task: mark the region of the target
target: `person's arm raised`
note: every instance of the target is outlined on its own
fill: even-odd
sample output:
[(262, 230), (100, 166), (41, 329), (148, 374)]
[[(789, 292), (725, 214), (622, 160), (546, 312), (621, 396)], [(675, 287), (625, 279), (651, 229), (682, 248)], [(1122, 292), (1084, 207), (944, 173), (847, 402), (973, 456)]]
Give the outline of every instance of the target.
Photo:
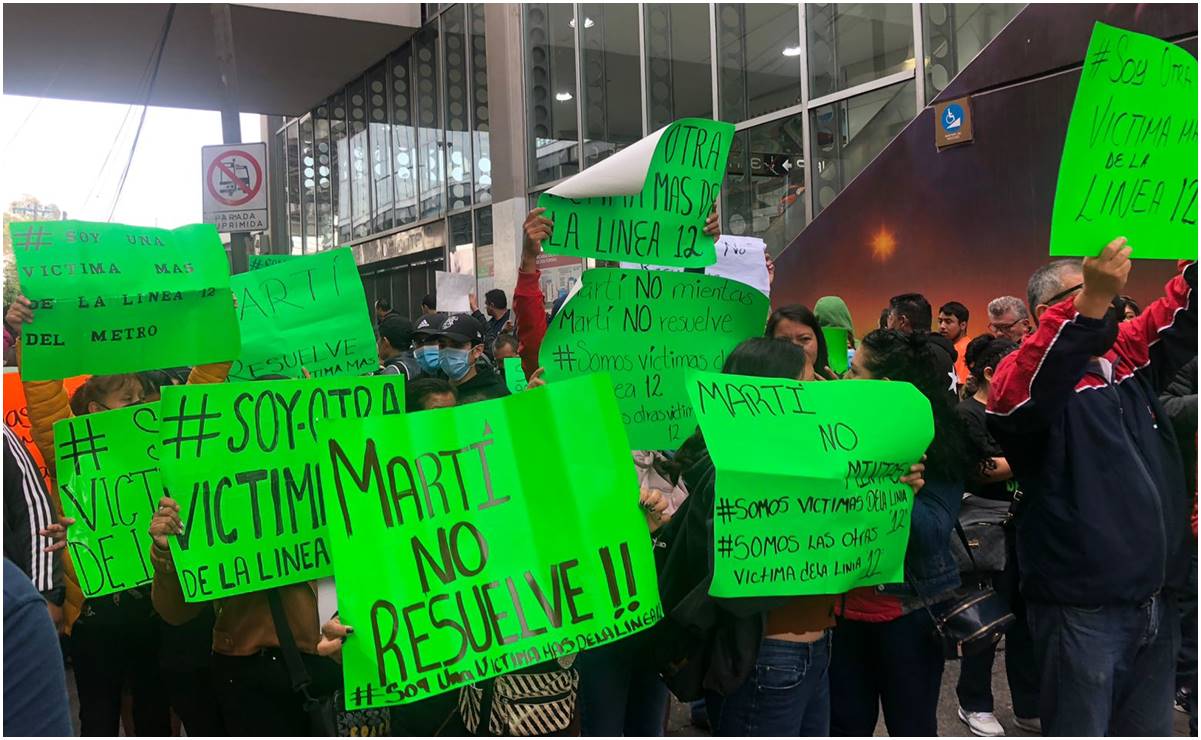
[(550, 237), (553, 223), (542, 215), (545, 209), (538, 208), (531, 211), (523, 224), (523, 238), (522, 259), (513, 301), (518, 335), (521, 339), (520, 350), (523, 370), (529, 378), (539, 369), (538, 356), (542, 342), (547, 330), (547, 323), (537, 261), (540, 254), (542, 241)]

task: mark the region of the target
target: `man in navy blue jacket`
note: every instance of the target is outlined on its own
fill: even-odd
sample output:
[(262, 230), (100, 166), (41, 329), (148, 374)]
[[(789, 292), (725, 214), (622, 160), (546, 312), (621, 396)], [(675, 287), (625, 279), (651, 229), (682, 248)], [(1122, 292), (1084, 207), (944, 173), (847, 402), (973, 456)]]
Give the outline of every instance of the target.
[(1041, 675), (1040, 714), (1045, 735), (1171, 735), (1176, 612), (1162, 595), (1185, 552), (1191, 497), (1186, 490), (1172, 426), (1158, 400), (1158, 392), (1175, 371), (1196, 354), (1196, 264), (1188, 264), (1167, 284), (1164, 295), (1133, 320), (1123, 323), (1113, 301), (1125, 287), (1131, 264), (1125, 238), (1118, 238), (1093, 259), (1056, 261), (1034, 273), (1028, 287), (1028, 301), (1039, 328), (995, 370), (989, 407), (989, 426), (1026, 491), (1016, 513), (1018, 558)]

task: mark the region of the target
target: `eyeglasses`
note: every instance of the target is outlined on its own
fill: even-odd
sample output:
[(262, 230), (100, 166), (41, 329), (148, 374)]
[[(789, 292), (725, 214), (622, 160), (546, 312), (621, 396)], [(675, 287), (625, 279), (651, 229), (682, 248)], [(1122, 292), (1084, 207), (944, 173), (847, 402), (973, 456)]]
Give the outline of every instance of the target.
[(1077, 284), (1051, 296), (1045, 303), (1049, 306), (1054, 305), (1065, 298), (1072, 293), (1085, 287), (1082, 281), (1081, 283)]
[(1017, 324), (1028, 320), (1025, 318), (1021, 318), (1011, 322), (1003, 323), (990, 322), (989, 326), (995, 331), (1001, 333), (1007, 332)]

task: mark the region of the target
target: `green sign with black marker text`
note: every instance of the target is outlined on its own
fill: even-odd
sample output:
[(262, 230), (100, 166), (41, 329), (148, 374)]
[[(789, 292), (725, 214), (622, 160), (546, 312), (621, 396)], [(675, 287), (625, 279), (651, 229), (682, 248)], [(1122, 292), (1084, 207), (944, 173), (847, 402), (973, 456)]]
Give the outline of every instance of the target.
[(769, 307), (768, 297), (753, 287), (729, 279), (695, 273), (634, 269), (599, 268), (583, 272), (581, 289), (556, 312), (541, 346), (539, 361), (548, 383), (591, 373), (606, 373), (612, 383), (632, 450), (676, 449), (695, 430), (696, 422), (686, 396), (685, 377), (690, 370), (719, 371), (730, 351), (745, 339), (762, 334)]
[(1067, 131), (1052, 214), (1050, 254), (1054, 256), (1096, 256), (1104, 246), (1120, 235), (1127, 237), (1134, 258), (1197, 259), (1198, 97), (1197, 57), (1174, 43), (1096, 22), (1084, 63)]
[[(548, 209), (544, 215), (555, 223), (551, 237), (541, 245), (545, 253), (647, 264), (702, 267), (716, 263), (714, 237), (703, 235), (704, 224), (719, 195), (734, 131), (731, 123), (689, 117), (675, 122), (612, 157), (627, 172), (613, 172), (604, 161), (572, 178), (579, 184), (566, 190), (567, 182), (539, 196), (538, 207)], [(555, 193), (593, 192), (604, 193), (593, 197), (564, 197)], [(622, 176), (635, 169), (646, 174), (641, 183)]]
[(357, 377), (164, 387), (160, 409), (159, 454), (163, 483), (179, 505), (183, 533), (169, 541), (186, 602), (203, 601), (322, 578), (332, 574), (324, 508), (321, 470), (325, 463), (316, 440), (321, 426), (334, 418), (396, 417), (404, 414), (404, 387), (402, 376)]
[[(922, 457), (934, 435), (929, 401), (909, 383), (868, 380), (810, 382), (698, 372), (689, 378), (687, 391), (716, 470), (715, 484), (713, 581), (709, 592), (718, 598), (842, 594), (856, 587), (901, 582), (914, 494), (900, 479)], [(764, 454), (764, 440), (787, 440), (798, 454)]]
[(23, 346), (21, 370), (24, 380), (51, 380), (83, 374), (113, 374), (234, 360), (241, 344), (232, 300), (227, 257), (214, 226), (197, 224), (173, 230), (78, 221), (10, 222), (9, 227), (21, 291), (33, 304), (34, 322), (26, 326), (21, 338)]
[(147, 404), (62, 419), (54, 425), (55, 453), (58, 489), (65, 516), (76, 519), (70, 529), (67, 548), (82, 594), (88, 598), (115, 593), (151, 582), (153, 574), (150, 558), (149, 523), (164, 492), (157, 466), (156, 449), (158, 433), (157, 404)]
[(500, 399), (406, 415), (334, 422), (320, 426), (324, 487), (340, 619), (356, 632), (342, 647), (345, 699), (348, 709), (394, 705), (417, 700), (618, 640), (651, 626), (662, 616), (650, 535), (639, 503), (638, 482), (608, 380), (597, 375), (547, 385)]

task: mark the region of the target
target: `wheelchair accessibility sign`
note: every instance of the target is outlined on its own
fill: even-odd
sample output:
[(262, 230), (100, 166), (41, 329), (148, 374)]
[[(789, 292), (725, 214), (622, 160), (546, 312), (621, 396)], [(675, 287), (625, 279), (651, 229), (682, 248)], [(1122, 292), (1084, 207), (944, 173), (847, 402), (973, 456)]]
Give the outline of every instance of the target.
[(954, 100), (941, 102), (935, 105), (934, 112), (936, 119), (935, 131), (936, 145), (939, 149), (950, 146), (966, 143), (973, 140), (973, 133), (970, 103), (970, 98), (966, 97)]

